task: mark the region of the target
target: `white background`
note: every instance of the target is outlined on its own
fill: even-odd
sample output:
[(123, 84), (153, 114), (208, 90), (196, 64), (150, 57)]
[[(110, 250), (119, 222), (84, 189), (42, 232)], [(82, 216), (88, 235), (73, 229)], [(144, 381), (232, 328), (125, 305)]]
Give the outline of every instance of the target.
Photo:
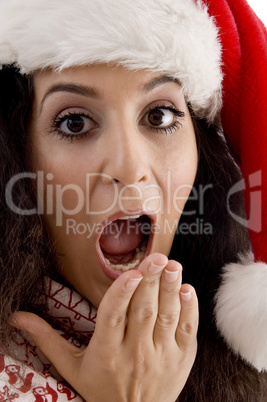
[(248, 2), (253, 9), (263, 22), (264, 22), (265, 26), (267, 26), (267, 0), (248, 0)]

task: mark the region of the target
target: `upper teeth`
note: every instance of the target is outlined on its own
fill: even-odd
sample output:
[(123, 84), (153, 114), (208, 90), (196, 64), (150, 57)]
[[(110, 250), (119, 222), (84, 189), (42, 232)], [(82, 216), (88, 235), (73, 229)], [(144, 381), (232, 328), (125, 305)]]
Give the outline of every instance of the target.
[(135, 219), (137, 219), (142, 215), (133, 215), (131, 216), (125, 216), (118, 219), (122, 220)]

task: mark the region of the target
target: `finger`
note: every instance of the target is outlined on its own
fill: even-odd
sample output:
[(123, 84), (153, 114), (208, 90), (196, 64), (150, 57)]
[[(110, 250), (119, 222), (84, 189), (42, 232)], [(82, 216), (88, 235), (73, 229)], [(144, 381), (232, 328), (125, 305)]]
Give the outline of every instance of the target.
[(142, 337), (142, 340), (147, 340), (151, 341), (153, 338), (154, 327), (157, 316), (158, 308), (159, 286), (161, 274), (168, 262), (167, 257), (158, 253), (149, 255), (145, 260), (143, 260), (138, 269), (143, 275), (143, 279), (133, 295), (129, 307), (127, 328), (126, 333), (126, 337), (128, 340)]
[(76, 374), (75, 369), (77, 361), (83, 352), (58, 334), (46, 321), (34, 314), (23, 312), (17, 312), (10, 317), (9, 321), (12, 326), (18, 329), (25, 331), (31, 338), (35, 344), (55, 367), (62, 377), (71, 383), (75, 380)]
[(185, 284), (181, 286), (180, 295), (181, 310), (180, 315), (179, 321), (176, 333), (176, 341), (181, 350), (185, 351), (190, 349), (194, 354), (196, 351), (196, 347), (197, 343), (196, 339), (198, 326), (198, 302), (195, 290), (191, 285)]
[(106, 345), (111, 350), (120, 346), (123, 340), (125, 333), (125, 328), (127, 320), (127, 313), (130, 301), (133, 294), (143, 278), (142, 273), (136, 270), (131, 270), (120, 275), (113, 283), (107, 291), (99, 305), (95, 329), (93, 337), (95, 341), (97, 340), (100, 345)]
[(178, 262), (171, 260), (165, 268), (161, 277), (160, 285), (159, 300), (158, 313), (154, 333), (154, 340), (155, 344), (168, 343), (175, 340), (175, 334), (179, 320), (180, 310), (180, 297), (179, 293), (181, 285), (182, 271), (182, 266)]

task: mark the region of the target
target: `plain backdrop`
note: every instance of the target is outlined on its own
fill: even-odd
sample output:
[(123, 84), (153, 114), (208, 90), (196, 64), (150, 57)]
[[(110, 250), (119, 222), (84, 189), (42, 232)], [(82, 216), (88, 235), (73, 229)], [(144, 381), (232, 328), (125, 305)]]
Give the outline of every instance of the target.
[(248, 0), (248, 2), (252, 8), (253, 8), (256, 13), (261, 19), (264, 23), (266, 27), (267, 25), (267, 0)]

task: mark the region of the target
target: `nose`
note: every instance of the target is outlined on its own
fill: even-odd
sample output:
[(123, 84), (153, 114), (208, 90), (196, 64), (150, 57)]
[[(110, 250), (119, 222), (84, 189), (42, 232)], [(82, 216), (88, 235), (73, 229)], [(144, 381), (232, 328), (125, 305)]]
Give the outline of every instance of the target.
[(111, 178), (116, 182), (122, 184), (123, 186), (136, 184), (137, 183), (148, 182), (150, 175), (150, 161), (148, 144), (142, 134), (134, 124), (130, 125), (121, 123), (120, 126), (117, 125), (107, 133), (105, 144), (105, 160), (103, 168), (103, 181), (107, 177)]

